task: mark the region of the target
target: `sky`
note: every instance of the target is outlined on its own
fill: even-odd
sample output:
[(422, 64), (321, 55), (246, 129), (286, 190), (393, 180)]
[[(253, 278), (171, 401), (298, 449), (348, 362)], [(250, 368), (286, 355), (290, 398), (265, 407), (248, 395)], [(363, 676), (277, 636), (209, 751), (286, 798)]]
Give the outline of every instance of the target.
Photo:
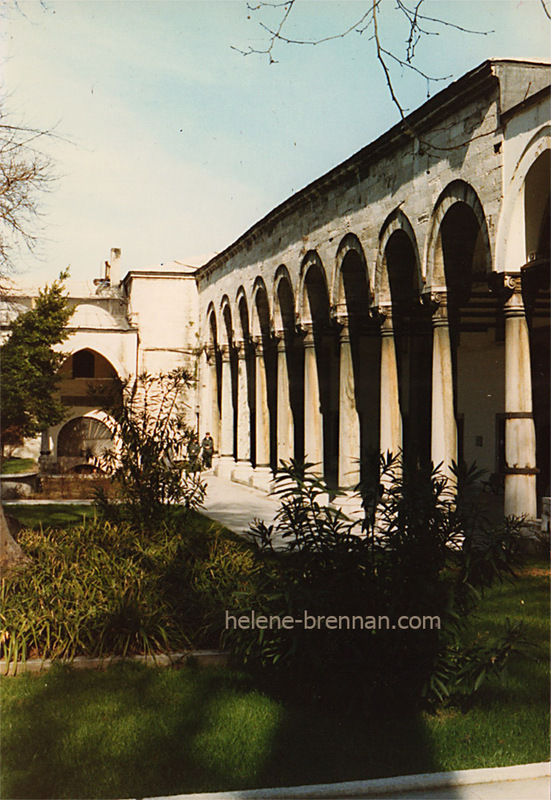
[[(260, 23), (277, 24), (282, 9), (248, 10), (246, 0), (19, 0), (18, 7), (4, 12), (0, 37), (4, 110), (11, 121), (54, 132), (54, 136), (44, 137), (37, 143), (53, 161), (56, 180), (48, 193), (40, 198), (42, 229), (36, 255), (22, 250), (16, 260), (16, 282), (41, 285), (69, 266), (73, 281), (90, 281), (98, 275), (113, 246), (122, 249), (122, 272), (175, 261), (198, 265), (222, 250), (278, 204), (376, 138), (400, 119), (375, 56), (370, 30), (314, 46), (278, 43), (273, 54), (277, 64), (260, 54), (243, 55), (239, 50), (266, 49), (268, 38)], [(404, 108), (411, 111), (448, 84), (489, 57), (550, 58), (551, 24), (538, 0), (425, 0), (424, 13), (483, 33), (473, 34), (425, 22), (428, 31), (417, 46), (415, 62), (423, 72), (444, 80), (433, 83), (393, 65), (393, 80)], [(322, 38), (348, 29), (370, 5), (366, 0), (297, 0), (286, 29), (290, 39)], [(397, 55), (402, 53), (407, 32), (392, 0), (384, 0), (378, 26), (382, 44)]]

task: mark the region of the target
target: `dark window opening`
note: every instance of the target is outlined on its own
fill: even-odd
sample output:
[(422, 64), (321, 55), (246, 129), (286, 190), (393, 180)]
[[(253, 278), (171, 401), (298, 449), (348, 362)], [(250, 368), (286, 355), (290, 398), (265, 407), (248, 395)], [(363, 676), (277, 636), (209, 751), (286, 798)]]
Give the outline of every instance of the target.
[(89, 350), (81, 350), (74, 354), (72, 364), (73, 369), (72, 374), (72, 378), (94, 378), (95, 374), (95, 356), (93, 352)]

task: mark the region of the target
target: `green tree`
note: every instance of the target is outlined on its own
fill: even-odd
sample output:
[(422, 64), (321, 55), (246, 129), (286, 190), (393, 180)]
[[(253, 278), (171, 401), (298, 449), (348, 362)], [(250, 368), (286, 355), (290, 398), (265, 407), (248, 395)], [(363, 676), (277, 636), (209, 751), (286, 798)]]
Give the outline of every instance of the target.
[(64, 281), (69, 273), (65, 271), (49, 286), (40, 291), (32, 309), (19, 315), (12, 324), (10, 336), (0, 349), (2, 376), (0, 394), (2, 411), (0, 425), (2, 456), (6, 446), (18, 444), (25, 438), (35, 436), (49, 426), (60, 422), (64, 415), (64, 408), (56, 392), (59, 380), (58, 371), (65, 356), (54, 348), (68, 337), (66, 326), (73, 310), (68, 307)]

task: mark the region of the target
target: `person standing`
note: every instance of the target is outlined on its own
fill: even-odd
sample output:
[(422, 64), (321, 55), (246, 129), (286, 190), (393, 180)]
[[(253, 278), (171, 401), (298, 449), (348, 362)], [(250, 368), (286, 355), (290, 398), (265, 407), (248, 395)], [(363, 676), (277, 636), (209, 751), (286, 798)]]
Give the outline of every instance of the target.
[(202, 450), (202, 457), (203, 465), (205, 469), (210, 469), (212, 466), (212, 460), (214, 448), (213, 440), (210, 433), (208, 431), (204, 437), (201, 444)]
[(188, 458), (191, 472), (196, 472), (200, 470), (200, 462), (199, 458), (200, 448), (197, 439), (196, 435), (193, 435), (189, 443), (188, 448)]

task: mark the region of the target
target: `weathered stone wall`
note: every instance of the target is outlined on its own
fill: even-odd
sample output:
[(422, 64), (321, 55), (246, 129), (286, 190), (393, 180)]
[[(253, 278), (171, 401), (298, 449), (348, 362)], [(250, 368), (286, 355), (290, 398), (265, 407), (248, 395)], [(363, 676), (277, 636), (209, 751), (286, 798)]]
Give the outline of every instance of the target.
[(193, 273), (132, 271), (127, 278), (126, 282), (129, 299), (129, 319), (139, 330), (139, 347), (138, 360), (135, 368), (139, 372), (145, 371), (153, 374), (184, 366), (194, 371), (195, 367), (195, 355), (198, 345), (198, 335), (197, 290)]
[(221, 301), (225, 295), (229, 300), (236, 333), (239, 339), (235, 301), (239, 288), (243, 286), (250, 310), (254, 282), (261, 276), (268, 290), (272, 320), (274, 316), (274, 277), (279, 266), (285, 265), (291, 277), (299, 321), (301, 317), (301, 266), (306, 255), (315, 250), (323, 265), (332, 305), (337, 303), (337, 251), (344, 237), (351, 233), (356, 236), (363, 250), (368, 267), (371, 292), (377, 293), (376, 263), (379, 257), (379, 243), (387, 218), (399, 209), (411, 225), (415, 237), (424, 291), (430, 291), (434, 239), (430, 233), (437, 223), (435, 214), (441, 194), (457, 180), (456, 192), (466, 183), (478, 198), (487, 228), (492, 270), (504, 269), (495, 259), (496, 236), (505, 187), (527, 142), (549, 117), (548, 103), (538, 103), (519, 117), (510, 118), (504, 131), (500, 118), (501, 106), (509, 111), (513, 104), (533, 94), (549, 83), (548, 71), (542, 65), (532, 66), (512, 63), (493, 69), (501, 78), (491, 77), (447, 94), (444, 102), (412, 116), (410, 136), (395, 129), (276, 209), (234, 245), (198, 272), (201, 339), (207, 341), (206, 316), (212, 302), (219, 326)]
[(388, 217), (399, 209), (410, 222), (415, 235), (422, 276), (426, 280), (429, 258), (429, 233), (440, 194), (455, 180), (463, 181), (473, 188), (485, 213), (492, 253), (494, 249), (495, 223), (500, 211), (502, 155), (499, 148), (503, 136), (497, 129), (497, 86), (490, 97), (478, 98), (455, 112), (443, 125), (440, 119), (434, 129), (422, 132), (421, 138), (399, 145), (373, 161), (343, 176), (339, 182), (315, 189), (293, 208), (262, 230), (263, 234), (228, 258), (221, 258), (199, 275), (198, 280), (203, 340), (207, 308), (213, 303), (220, 326), (219, 310), (223, 296), (229, 297), (236, 334), (239, 338), (235, 300), (240, 287), (244, 288), (250, 309), (253, 286), (259, 276), (265, 281), (274, 318), (274, 278), (278, 267), (283, 264), (288, 270), (294, 290), (297, 315), (301, 320), (301, 269), (305, 256), (313, 251), (318, 255), (324, 269), (332, 305), (337, 304), (337, 253), (342, 240), (351, 233), (356, 236), (363, 250), (368, 267), (371, 293), (377, 290), (376, 267), (379, 251), (379, 240)]

